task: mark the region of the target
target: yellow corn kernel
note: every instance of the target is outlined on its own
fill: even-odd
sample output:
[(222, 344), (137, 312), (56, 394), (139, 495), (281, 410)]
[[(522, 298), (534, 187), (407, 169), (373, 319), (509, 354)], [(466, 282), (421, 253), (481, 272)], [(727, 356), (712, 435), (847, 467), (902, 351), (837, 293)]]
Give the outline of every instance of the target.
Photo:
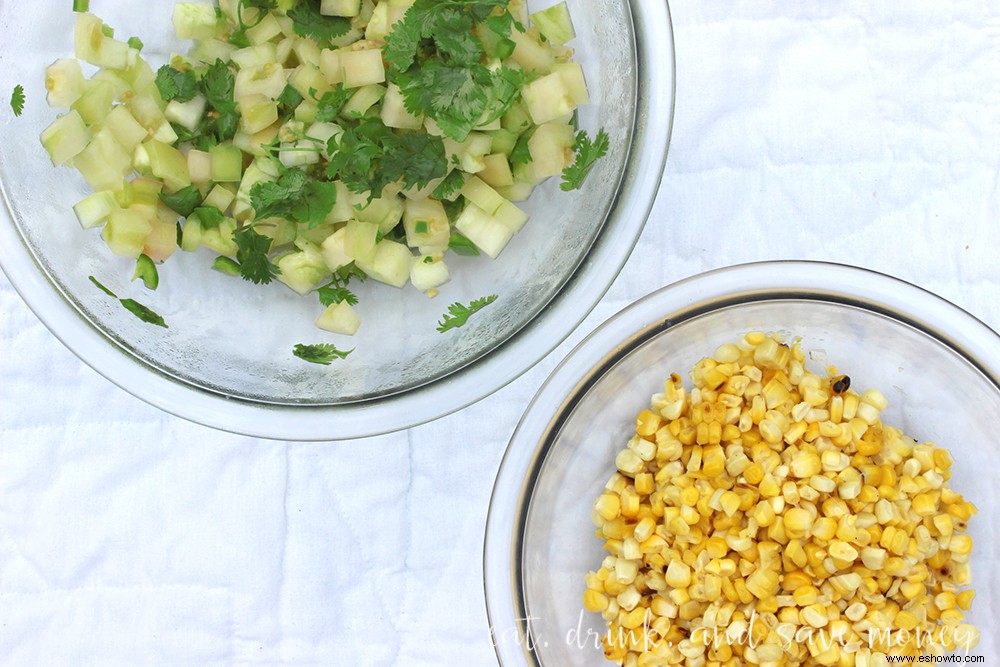
[(692, 578), (691, 568), (686, 564), (681, 561), (673, 560), (668, 565), (665, 575), (666, 583), (671, 587), (675, 589), (684, 589), (690, 586)]
[(939, 493), (931, 491), (927, 492), (921, 493), (913, 497), (911, 508), (920, 516), (932, 516), (938, 513), (938, 505)]
[(908, 600), (914, 600), (925, 592), (925, 587), (923, 583), (911, 581), (907, 581), (900, 584), (899, 592)]
[(770, 570), (759, 569), (746, 578), (746, 589), (758, 599), (764, 599), (772, 596), (777, 592), (779, 585), (779, 577), (777, 572)]
[(943, 611), (956, 608), (958, 606), (957, 601), (957, 597), (955, 593), (948, 591), (937, 594), (933, 599), (934, 604), (939, 610)]
[(593, 590), (587, 590), (584, 594), (583, 601), (585, 609), (590, 612), (602, 612), (608, 608), (609, 602), (608, 597), (601, 592)]
[(797, 571), (787, 572), (784, 577), (782, 583), (782, 588), (786, 591), (793, 592), (803, 587), (811, 587), (812, 581), (812, 577), (800, 570)]
[(975, 591), (971, 589), (958, 593), (956, 597), (956, 602), (958, 607), (963, 610), (968, 610), (971, 608), (973, 600), (975, 596)]
[(607, 493), (600, 495), (595, 503), (594, 508), (597, 512), (605, 521), (609, 521), (619, 516), (621, 506), (619, 497), (613, 494)]
[(973, 541), (971, 536), (964, 534), (960, 534), (952, 536), (952, 537), (949, 543), (949, 549), (953, 554), (960, 555), (966, 555), (971, 552)]
[(807, 510), (797, 507), (793, 507), (785, 512), (783, 519), (784, 528), (787, 536), (794, 539), (802, 538), (809, 534), (813, 521), (813, 517)]
[(812, 533), (813, 537), (823, 540), (831, 540), (835, 536), (837, 528), (837, 522), (833, 519), (829, 517), (820, 517), (814, 522), (812, 528)]
[(757, 463), (753, 463), (744, 470), (743, 473), (744, 480), (751, 485), (756, 485), (760, 484), (764, 477), (764, 472), (762, 467)]
[(802, 621), (817, 629), (825, 627), (829, 621), (827, 611), (823, 605), (817, 604), (812, 604), (801, 610), (800, 615)]
[(846, 542), (841, 540), (834, 540), (829, 546), (827, 550), (830, 556), (835, 559), (848, 562), (852, 562), (858, 558), (859, 552), (852, 546)]
[(735, 493), (731, 491), (724, 491), (721, 495), (719, 502), (723, 511), (729, 516), (733, 516), (740, 506), (741, 501), (739, 496)]
[(819, 590), (811, 585), (806, 585), (795, 589), (793, 593), (794, 602), (801, 607), (806, 607), (817, 602), (819, 595)]
[(634, 486), (637, 493), (644, 496), (647, 496), (651, 494), (656, 490), (655, 481), (653, 475), (647, 472), (637, 474), (634, 481)]
[(662, 426), (662, 416), (648, 409), (639, 413), (636, 420), (636, 433), (642, 437), (653, 435)]
[(644, 542), (652, 536), (656, 526), (656, 522), (652, 517), (647, 517), (639, 521), (635, 528), (633, 535), (634, 539), (639, 542)]

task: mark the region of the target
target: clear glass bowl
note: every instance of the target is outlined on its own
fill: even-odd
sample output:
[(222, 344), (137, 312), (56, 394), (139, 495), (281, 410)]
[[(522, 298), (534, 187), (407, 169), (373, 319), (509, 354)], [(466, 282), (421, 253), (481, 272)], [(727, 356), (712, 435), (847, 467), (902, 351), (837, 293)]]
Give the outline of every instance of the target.
[(497, 653), (503, 667), (526, 665), (599, 667), (608, 664), (593, 638), (607, 632), (601, 616), (582, 609), (585, 573), (598, 568), (605, 554), (591, 522), (591, 506), (613, 472), (615, 456), (634, 431), (635, 418), (673, 371), (685, 378), (695, 362), (753, 329), (800, 338), (819, 373), (830, 363), (851, 377), (854, 388), (878, 387), (890, 401), (883, 418), (918, 440), (929, 440), (949, 449), (955, 458), (951, 485), (981, 510), (969, 525), (975, 544), (972, 561), (973, 584), (977, 594), (969, 618), (983, 633), (977, 655), (996, 655), (1000, 645), (993, 627), (1000, 590), (1000, 572), (996, 567), (1000, 538), (993, 490), (1000, 475), (996, 425), (1000, 410), (1000, 335), (954, 305), (916, 287), (884, 275), (841, 265), (807, 262), (772, 262), (742, 265), (707, 273), (666, 287), (618, 313), (577, 346), (541, 387), (514, 433), (500, 468), (490, 506), (484, 553), (486, 601)]
[[(37, 138), (56, 114), (45, 105), (44, 68), (55, 59), (72, 55), (73, 13), (65, 3), (28, 3), (0, 0), (0, 29), (6, 37), (0, 55), (0, 91), (23, 83), (28, 101), (22, 118), (4, 114), (0, 159), (0, 264), (14, 286), (47, 327), (85, 362), (134, 395), (175, 414), (214, 427), (245, 434), (284, 439), (339, 439), (384, 433), (431, 420), (481, 399), (524, 372), (562, 341), (597, 303), (622, 267), (643, 228), (662, 176), (673, 114), (674, 83), (672, 34), (665, 3), (612, 0), (573, 4), (576, 57), (584, 67), (593, 101), (579, 112), (579, 125), (593, 133), (602, 126), (612, 138), (609, 154), (596, 165), (583, 190), (564, 194), (555, 178), (539, 189), (525, 207), (533, 218), (496, 261), (463, 257), (450, 262), (453, 279), (431, 300), (409, 286), (401, 291), (370, 281), (358, 289), (363, 327), (354, 338), (336, 337), (312, 326), (319, 311), (317, 299), (299, 297), (278, 283), (262, 288), (211, 271), (212, 252), (178, 253), (161, 267), (160, 288), (152, 294), (131, 280), (132, 261), (112, 256), (94, 230), (81, 231), (70, 208), (88, 192), (82, 179), (70, 168), (53, 169)], [(155, 66), (186, 46), (173, 40), (170, 0), (135, 5), (95, 0), (90, 7), (121, 35), (139, 35), (145, 44), (144, 54)], [(461, 329), (439, 334), (436, 324), (452, 302), (467, 302), (493, 293), (500, 298)], [(306, 363), (290, 355), (295, 343), (333, 342), (355, 352), (328, 367)], [(122, 297), (132, 297), (164, 316), (170, 328), (148, 326), (124, 310), (87, 280), (92, 275)]]

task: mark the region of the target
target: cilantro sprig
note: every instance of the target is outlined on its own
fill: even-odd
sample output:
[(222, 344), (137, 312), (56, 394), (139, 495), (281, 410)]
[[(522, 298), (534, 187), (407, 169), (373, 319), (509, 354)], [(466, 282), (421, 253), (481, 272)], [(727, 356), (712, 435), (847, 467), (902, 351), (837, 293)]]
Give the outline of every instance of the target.
[(334, 360), (341, 359), (345, 359), (353, 350), (340, 351), (334, 344), (327, 343), (317, 344), (300, 344), (295, 345), (293, 349), (293, 355), (308, 362), (323, 365), (330, 365)]
[(298, 222), (306, 223), (312, 228), (322, 223), (331, 210), (336, 201), (336, 187), (334, 183), (310, 177), (303, 169), (281, 167), (277, 181), (264, 181), (256, 184), (251, 188), (250, 195), (251, 203), (257, 219), (279, 217)]
[(155, 84), (162, 98), (166, 101), (188, 102), (199, 94), (205, 97), (208, 110), (199, 125), (193, 130), (174, 124), (174, 129), (180, 141), (191, 142), (197, 149), (206, 150), (219, 143), (232, 139), (236, 134), (240, 118), (239, 109), (234, 99), (235, 75), (228, 65), (220, 59), (204, 68), (181, 70), (166, 64), (158, 69)]
[(498, 296), (496, 294), (474, 300), (467, 306), (458, 302), (454, 303), (449, 306), (448, 311), (438, 323), (437, 331), (443, 333), (449, 330), (464, 326), (472, 315), (497, 300)]
[(14, 86), (11, 96), (10, 105), (15, 116), (20, 116), (23, 112), (26, 99), (24, 89), (20, 83)]
[(439, 137), (422, 132), (396, 133), (376, 119), (362, 120), (356, 127), (349, 127), (341, 134), (330, 138), (328, 150), (331, 157), (326, 169), (326, 176), (332, 180), (339, 178), (350, 191), (357, 193), (370, 193), (371, 199), (380, 197), (385, 186), (400, 180), (404, 187), (424, 187), (436, 178), (444, 177), (448, 171), (447, 156), (443, 140)]
[(288, 11), (287, 15), (293, 22), (293, 29), (296, 34), (313, 39), (322, 46), (330, 45), (335, 39), (348, 33), (352, 27), (349, 19), (344, 17), (326, 16), (320, 13), (320, 0), (300, 0), (298, 4)]
[(592, 141), (585, 131), (578, 132), (573, 148), (575, 153), (575, 161), (562, 172), (562, 181), (560, 186), (563, 191), (570, 191), (582, 187), (584, 180), (596, 161), (607, 153), (609, 146), (609, 137), (602, 127)]
[(477, 37), (476, 30), (481, 25), (505, 40), (513, 29), (523, 30), (507, 9), (507, 0), (417, 0), (387, 37), (383, 52), (392, 80), (400, 86), (405, 107), (411, 114), (433, 118), (449, 138), (463, 142), (473, 128), (501, 117), (519, 97), (525, 74), (519, 70), (505, 66), (494, 69), (487, 67), (483, 42)]
[(238, 248), (235, 261), (243, 278), (255, 284), (267, 284), (280, 274), (279, 268), (270, 260), (269, 255), (272, 239), (256, 231), (251, 224), (235, 231), (233, 236)]

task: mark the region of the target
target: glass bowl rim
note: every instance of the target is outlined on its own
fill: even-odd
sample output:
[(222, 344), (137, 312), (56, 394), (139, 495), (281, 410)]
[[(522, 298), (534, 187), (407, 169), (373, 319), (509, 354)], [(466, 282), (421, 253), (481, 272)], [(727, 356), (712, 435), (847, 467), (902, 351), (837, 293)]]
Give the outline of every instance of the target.
[[(577, 403), (606, 372), (651, 337), (704, 314), (744, 304), (794, 300), (820, 301), (857, 307), (919, 330), (965, 359), (1000, 391), (1000, 334), (969, 312), (938, 295), (912, 283), (871, 269), (832, 262), (808, 260), (771, 260), (738, 264), (707, 271), (659, 288), (611, 316), (586, 337), (553, 370), (531, 400), (510, 439), (500, 463), (491, 495), (484, 534), (483, 567), (486, 614), (499, 665), (540, 665), (530, 647), (521, 580), (523, 532), (537, 476), (550, 447)], [(506, 633), (515, 628), (519, 639), (512, 643), (497, 635), (499, 629)]]
[[(630, 155), (620, 187), (597, 240), (563, 288), (527, 325), (474, 362), (430, 383), (384, 397), (326, 406), (275, 405), (230, 397), (182, 382), (134, 357), (90, 324), (56, 285), (29, 250), (13, 222), (11, 205), (3, 192), (4, 205), (0, 207), (0, 243), (12, 250), (0, 254), (0, 267), (15, 290), (48, 330), (83, 362), (128, 393), (164, 411), (196, 423), (241, 435), (288, 441), (333, 441), (381, 435), (426, 423), (462, 409), (499, 390), (530, 369), (568, 337), (599, 302), (624, 265), (644, 229), (663, 176), (672, 129), (675, 100), (675, 59), (672, 28), (666, 9), (627, 0), (636, 42), (637, 104)], [(666, 37), (653, 38), (651, 26), (667, 25)]]

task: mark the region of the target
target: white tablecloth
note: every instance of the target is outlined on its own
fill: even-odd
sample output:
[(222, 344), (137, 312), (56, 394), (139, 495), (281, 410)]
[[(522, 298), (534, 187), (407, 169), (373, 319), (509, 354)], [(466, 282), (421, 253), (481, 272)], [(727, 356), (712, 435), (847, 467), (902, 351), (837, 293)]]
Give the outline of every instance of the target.
[(1000, 5), (987, 1), (915, 0), (906, 3), (677, 1), (672, 2), (677, 56), (677, 110), (666, 174), (653, 215), (628, 265), (600, 305), (568, 342), (517, 382), (460, 413), (403, 433), (361, 441), (313, 445), (261, 441), (214, 431), (161, 413), (112, 385), (69, 353), (37, 320), (0, 276), (0, 665), (495, 665), (484, 607), (481, 548), (490, 489), (508, 437), (543, 378), (584, 334), (628, 303), (679, 278), (732, 263), (777, 258), (826, 259), (881, 270), (936, 292), (1000, 329)]

